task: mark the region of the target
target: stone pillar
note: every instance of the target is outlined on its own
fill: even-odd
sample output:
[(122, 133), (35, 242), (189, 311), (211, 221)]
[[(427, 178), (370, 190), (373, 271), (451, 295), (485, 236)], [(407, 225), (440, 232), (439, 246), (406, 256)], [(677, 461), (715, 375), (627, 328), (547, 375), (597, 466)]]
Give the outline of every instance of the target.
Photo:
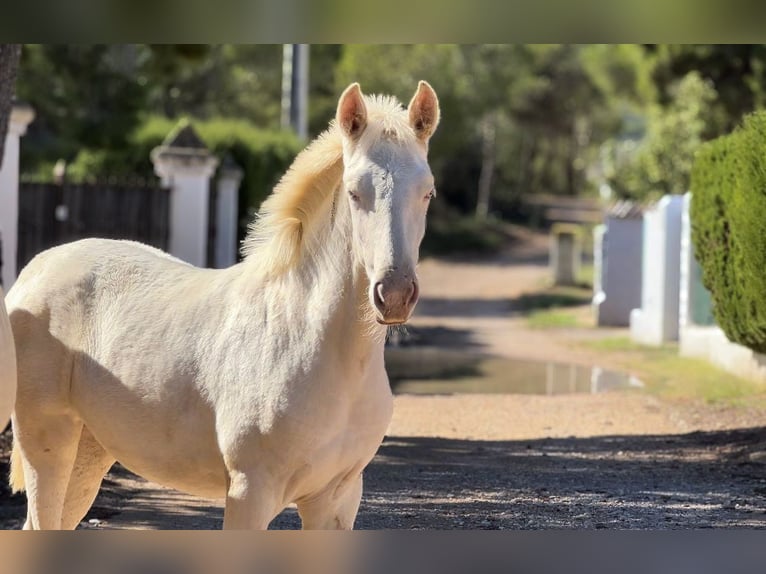
[(15, 104), (13, 108), (9, 120), (3, 161), (0, 167), (0, 236), (2, 240), (2, 252), (0, 258), (2, 265), (2, 283), (6, 292), (10, 289), (17, 276), (18, 213), (19, 199), (19, 163), (20, 139), (26, 132), (27, 127), (34, 118), (34, 112), (30, 106)]
[(239, 188), (243, 172), (234, 162), (228, 154), (224, 158), (218, 174), (217, 183), (216, 226), (216, 242), (214, 254), (214, 267), (219, 268), (226, 268), (236, 263), (237, 259), (238, 211)]
[(681, 261), (681, 233), (683, 196), (663, 196), (654, 208), (644, 213), (644, 227), (642, 265), (642, 288), (641, 307), (632, 311), (630, 317), (631, 338), (636, 342), (652, 345), (660, 345), (664, 342), (677, 340), (679, 331), (679, 308)]
[(581, 261), (581, 252), (580, 229), (570, 225), (554, 225), (551, 231), (550, 256), (550, 263), (555, 285), (576, 285)]
[(207, 245), (209, 234), (209, 198), (210, 180), (219, 162), (211, 153), (190, 124), (182, 124), (168, 136), (163, 144), (152, 151), (151, 156), (156, 174), (161, 178), (162, 184), (171, 189), (170, 204), (169, 243), (168, 249), (171, 254), (195, 266), (204, 267), (207, 263)]
[(643, 228), (640, 208), (630, 204), (617, 204), (607, 215), (604, 225), (597, 226), (594, 230), (594, 292), (593, 303), (597, 326), (628, 326), (631, 310), (640, 305), (642, 280), (641, 247)]

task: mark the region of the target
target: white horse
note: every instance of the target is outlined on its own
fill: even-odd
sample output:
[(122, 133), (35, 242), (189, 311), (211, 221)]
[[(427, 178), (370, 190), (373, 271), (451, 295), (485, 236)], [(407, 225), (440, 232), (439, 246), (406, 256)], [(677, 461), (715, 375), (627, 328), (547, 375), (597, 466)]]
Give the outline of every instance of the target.
[(14, 344), (11, 327), (4, 302), (5, 295), (0, 287), (0, 433), (7, 426), (13, 410), (16, 394), (16, 362)]
[(406, 111), (393, 97), (365, 96), (354, 83), (340, 97), (335, 123), (300, 154), (267, 201), (244, 243), (245, 260), (226, 270), (198, 269), (152, 248), (131, 242), (88, 239), (51, 249), (33, 258), (7, 296), (17, 352), (18, 394), (13, 420), (15, 442), (11, 483), (16, 491), (26, 486), (28, 500), (27, 529), (75, 529), (90, 507), (106, 472), (115, 461), (147, 479), (202, 497), (225, 497), (224, 528), (263, 528), (290, 503), (296, 503), (304, 528), (352, 529), (362, 493), (362, 472), (379, 447), (392, 415), (392, 397), (382, 359), (386, 326), (407, 321), (419, 295), (415, 269), (434, 183), (427, 161), (427, 144), (439, 121), (438, 99), (429, 84), (421, 82)]

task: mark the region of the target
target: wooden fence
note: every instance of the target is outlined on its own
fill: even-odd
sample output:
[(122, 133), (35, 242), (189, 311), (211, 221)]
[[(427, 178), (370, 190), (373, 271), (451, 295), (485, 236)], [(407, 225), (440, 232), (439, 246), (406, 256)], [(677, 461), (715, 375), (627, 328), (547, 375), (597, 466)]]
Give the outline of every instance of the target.
[(88, 237), (94, 237), (137, 240), (164, 250), (168, 249), (170, 191), (155, 183), (135, 182), (68, 183), (60, 184), (21, 181), (19, 192), (19, 219), (18, 270), (22, 268), (38, 253), (56, 245)]

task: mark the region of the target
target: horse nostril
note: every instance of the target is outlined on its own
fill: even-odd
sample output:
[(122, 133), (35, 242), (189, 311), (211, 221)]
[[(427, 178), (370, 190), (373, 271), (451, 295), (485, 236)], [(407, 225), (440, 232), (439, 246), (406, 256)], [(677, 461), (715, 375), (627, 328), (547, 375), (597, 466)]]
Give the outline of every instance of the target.
[(412, 306), (417, 302), (419, 294), (419, 289), (417, 281), (413, 280), (412, 283), (412, 293), (409, 299), (408, 304), (410, 306)]
[(374, 302), (377, 308), (381, 310), (384, 308), (385, 300), (383, 293), (383, 285), (381, 281), (375, 284), (373, 291), (374, 298)]

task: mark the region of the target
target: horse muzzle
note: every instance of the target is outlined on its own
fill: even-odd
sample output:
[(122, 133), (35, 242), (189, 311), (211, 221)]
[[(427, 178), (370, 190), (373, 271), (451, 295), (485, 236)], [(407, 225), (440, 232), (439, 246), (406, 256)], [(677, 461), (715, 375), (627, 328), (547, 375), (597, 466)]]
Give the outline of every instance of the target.
[(388, 325), (395, 325), (405, 323), (409, 318), (418, 300), (419, 290), (417, 280), (414, 276), (407, 274), (390, 274), (374, 284), (372, 290), (372, 298), (376, 312), (377, 323)]

